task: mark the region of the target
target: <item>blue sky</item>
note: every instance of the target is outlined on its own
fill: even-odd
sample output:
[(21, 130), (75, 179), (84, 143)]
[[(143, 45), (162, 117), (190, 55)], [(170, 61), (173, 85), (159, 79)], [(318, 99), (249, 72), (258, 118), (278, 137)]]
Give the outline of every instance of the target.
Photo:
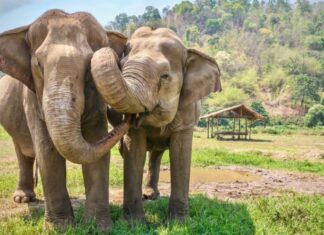
[(114, 20), (115, 16), (120, 13), (125, 12), (130, 15), (138, 15), (143, 13), (146, 6), (151, 5), (156, 7), (161, 10), (164, 6), (172, 6), (177, 3), (181, 2), (181, 0), (116, 0), (51, 0), (0, 0), (0, 32), (32, 23), (34, 20), (47, 10), (55, 8), (63, 10), (67, 12), (86, 11), (94, 15), (102, 25), (106, 25), (108, 21)]

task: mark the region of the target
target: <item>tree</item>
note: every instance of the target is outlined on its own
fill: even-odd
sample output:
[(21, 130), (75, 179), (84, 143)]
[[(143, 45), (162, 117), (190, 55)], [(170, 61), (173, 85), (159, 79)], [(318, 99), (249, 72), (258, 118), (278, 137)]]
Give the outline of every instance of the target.
[(193, 9), (193, 3), (192, 3), (189, 1), (182, 1), (181, 3), (177, 4), (173, 7), (173, 11), (175, 11), (175, 12), (178, 16), (182, 16), (186, 13), (191, 13), (191, 12)]
[(256, 122), (255, 121), (254, 126), (261, 125), (265, 125), (269, 123), (270, 122), (270, 118), (268, 112), (267, 112), (262, 104), (262, 102), (258, 101), (256, 101), (251, 104), (251, 109), (256, 112), (260, 114), (264, 117), (264, 119)]
[(320, 97), (318, 93), (319, 91), (319, 87), (315, 78), (307, 75), (308, 74), (300, 74), (294, 77), (293, 78), (293, 93), (292, 98), (296, 103), (299, 102), (301, 107), (307, 109), (307, 107), (311, 104), (317, 101), (317, 102), (320, 101)]
[(198, 27), (194, 25), (193, 25), (189, 27), (186, 32), (186, 39), (188, 42), (199, 43), (200, 41), (200, 33)]
[(129, 24), (129, 19), (127, 14), (125, 13), (120, 13), (122, 14), (118, 14), (115, 18), (115, 23), (117, 30), (122, 31), (120, 32), (124, 32), (126, 29), (128, 22)]
[(145, 23), (154, 22), (162, 19), (161, 18), (161, 17), (158, 9), (152, 6), (147, 6), (145, 9), (145, 11), (142, 16), (142, 18)]
[(223, 26), (222, 21), (219, 19), (208, 19), (205, 24), (206, 26), (206, 30), (207, 34), (211, 35), (217, 32), (217, 31), (221, 31), (221, 30)]
[(312, 7), (309, 1), (307, 0), (297, 0), (297, 7), (300, 11), (302, 15), (308, 12), (311, 12), (312, 11)]
[(309, 110), (304, 119), (305, 125), (309, 127), (313, 127), (319, 125), (324, 125), (324, 106), (320, 104), (315, 104), (317, 105), (312, 106)]

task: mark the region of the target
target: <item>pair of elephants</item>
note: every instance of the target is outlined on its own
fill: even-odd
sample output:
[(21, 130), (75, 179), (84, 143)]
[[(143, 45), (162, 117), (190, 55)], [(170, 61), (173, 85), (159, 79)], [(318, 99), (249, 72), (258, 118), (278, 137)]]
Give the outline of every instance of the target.
[[(59, 10), (50, 10), (29, 25), (0, 34), (0, 70), (8, 74), (0, 80), (0, 123), (12, 137), (15, 147), (20, 170), (18, 183), (14, 198), (15, 202), (29, 202), (35, 198), (34, 188), (33, 167), (36, 158), (40, 171), (45, 199), (45, 223), (57, 225), (69, 223), (73, 218), (73, 212), (66, 185), (66, 160), (82, 164), (86, 198), (84, 213), (85, 218), (95, 218), (101, 229), (106, 230), (111, 228), (111, 221), (108, 204), (108, 188), (109, 150), (122, 138), (122, 143), (120, 148), (124, 161), (124, 218), (129, 219), (143, 219), (142, 182), (146, 152), (149, 151), (149, 170), (145, 193), (149, 197), (156, 197), (158, 193), (157, 185), (161, 156), (166, 149), (170, 149), (171, 177), (171, 193), (169, 207), (169, 213), (172, 218), (184, 219), (188, 211), (188, 197), (193, 127), (198, 119), (200, 99), (210, 93), (221, 90), (220, 72), (216, 62), (205, 54), (193, 49), (186, 49), (181, 41), (173, 31), (163, 28), (154, 30), (147, 27), (137, 29), (129, 40), (121, 34), (113, 32), (106, 32), (90, 14), (81, 12), (69, 14)], [(111, 107), (108, 111), (108, 118), (115, 127), (111, 132), (107, 134), (107, 106)], [(120, 113), (127, 114), (123, 121)], [(136, 114), (137, 120), (129, 115)]]

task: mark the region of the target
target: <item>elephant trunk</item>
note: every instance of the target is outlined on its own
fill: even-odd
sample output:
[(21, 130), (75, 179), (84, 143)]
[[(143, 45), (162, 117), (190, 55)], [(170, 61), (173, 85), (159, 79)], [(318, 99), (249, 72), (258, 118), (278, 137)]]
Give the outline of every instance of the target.
[(156, 75), (152, 66), (152, 62), (150, 61), (139, 60), (135, 61), (127, 61), (123, 69), (123, 74), (118, 67), (117, 57), (113, 50), (109, 48), (103, 48), (94, 53), (91, 62), (91, 72), (97, 89), (106, 103), (108, 104), (117, 111), (123, 113), (138, 113), (150, 111), (157, 105), (156, 88), (157, 88), (156, 84), (152, 84), (152, 81), (156, 81), (156, 79), (149, 79)]
[(57, 150), (63, 157), (72, 162), (80, 164), (92, 163), (98, 160), (108, 152), (122, 137), (128, 130), (130, 126), (128, 120), (122, 123), (100, 141), (96, 143), (89, 143), (83, 138), (81, 130), (81, 118), (84, 108), (84, 85), (85, 63), (84, 59), (80, 59), (71, 60), (64, 56), (53, 66), (45, 67), (45, 74), (46, 78), (44, 83), (43, 106), (45, 121), (52, 140)]

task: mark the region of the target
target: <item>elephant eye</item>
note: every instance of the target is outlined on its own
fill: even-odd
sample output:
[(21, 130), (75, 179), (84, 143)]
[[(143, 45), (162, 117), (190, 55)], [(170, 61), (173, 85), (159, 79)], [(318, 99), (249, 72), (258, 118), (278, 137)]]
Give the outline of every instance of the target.
[(160, 78), (161, 79), (165, 80), (169, 80), (169, 74), (165, 73), (161, 75)]

